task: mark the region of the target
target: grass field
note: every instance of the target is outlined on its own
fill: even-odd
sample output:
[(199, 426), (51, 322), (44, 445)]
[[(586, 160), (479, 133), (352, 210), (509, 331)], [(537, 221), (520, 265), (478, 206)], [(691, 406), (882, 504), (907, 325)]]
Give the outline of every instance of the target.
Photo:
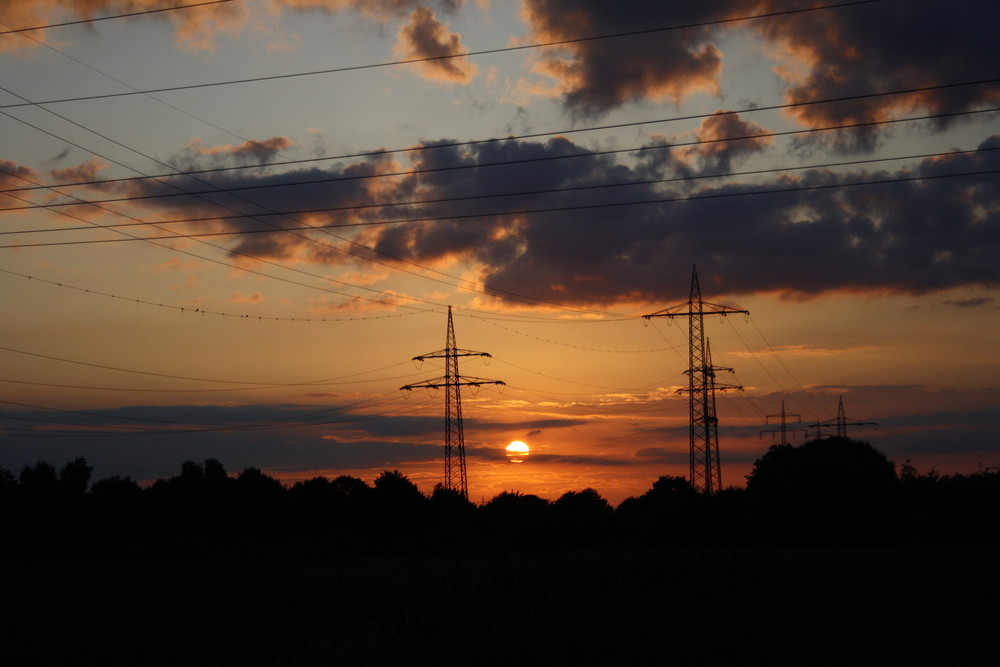
[(991, 547), (926, 548), (603, 550), (462, 553), (330, 558), (139, 558), (117, 562), (41, 561), (4, 563), (3, 597), (6, 603), (3, 662), (8, 665), (753, 665), (983, 665), (995, 643), (999, 548)]

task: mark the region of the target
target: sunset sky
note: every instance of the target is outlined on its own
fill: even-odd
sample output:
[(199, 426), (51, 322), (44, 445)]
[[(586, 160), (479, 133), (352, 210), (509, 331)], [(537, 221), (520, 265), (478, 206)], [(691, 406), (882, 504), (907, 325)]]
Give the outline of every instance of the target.
[[(709, 2), (569, 0), (230, 0), (10, 0), (0, 7), (0, 465), (17, 474), (25, 464), (87, 457), (97, 478), (119, 475), (142, 481), (176, 475), (183, 461), (218, 458), (232, 474), (254, 465), (288, 483), (318, 475), (352, 474), (370, 482), (384, 469), (399, 469), (428, 493), (443, 476), (443, 393), (398, 388), (443, 375), (442, 364), (410, 359), (444, 347), (449, 304), (459, 347), (493, 355), (461, 360), (461, 374), (506, 382), (462, 394), (470, 496), (475, 502), (509, 489), (548, 497), (592, 486), (613, 503), (645, 491), (659, 475), (688, 475), (687, 354), (687, 322), (640, 317), (687, 300), (695, 264), (705, 301), (748, 310), (751, 315), (705, 319), (714, 364), (735, 369), (718, 380), (745, 388), (718, 394), (723, 485), (739, 485), (769, 444), (782, 400), (797, 429), (835, 418), (840, 396), (851, 420), (878, 423), (849, 429), (901, 463), (963, 474), (1000, 465), (1000, 64), (995, 47), (1000, 5), (984, 0), (713, 0)], [(507, 462), (504, 449), (513, 439), (527, 442), (532, 452), (521, 465)]]

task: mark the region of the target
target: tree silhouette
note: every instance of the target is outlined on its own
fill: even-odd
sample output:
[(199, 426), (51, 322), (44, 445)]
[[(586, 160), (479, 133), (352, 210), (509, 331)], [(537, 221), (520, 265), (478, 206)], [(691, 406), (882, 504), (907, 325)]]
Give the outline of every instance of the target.
[(80, 457), (64, 465), (59, 474), (59, 482), (64, 494), (72, 497), (79, 498), (85, 494), (88, 488), (91, 476), (93, 472), (93, 467), (88, 464), (85, 458)]
[(833, 540), (853, 540), (863, 535), (873, 537), (888, 526), (880, 525), (887, 520), (897, 481), (894, 464), (882, 453), (864, 441), (836, 437), (808, 441), (797, 447), (786, 445), (773, 446), (755, 463), (752, 471), (747, 477), (747, 495), (759, 504), (761, 521), (793, 538), (791, 531), (810, 539)]
[(650, 544), (675, 544), (689, 540), (693, 527), (698, 523), (699, 496), (688, 480), (681, 476), (660, 476), (642, 496), (626, 498), (615, 510), (616, 523), (633, 539)]
[(488, 538), (505, 547), (520, 547), (551, 544), (554, 537), (551, 530), (552, 525), (551, 502), (536, 495), (519, 493), (515, 491), (503, 491), (481, 508), (484, 528)]
[(588, 488), (581, 491), (569, 491), (560, 496), (552, 505), (552, 514), (561, 532), (561, 538), (566, 543), (576, 545), (595, 544), (605, 539), (614, 511), (608, 502), (594, 488)]
[(54, 467), (49, 463), (42, 461), (38, 461), (33, 465), (24, 465), (19, 477), (20, 487), (28, 497), (38, 500), (55, 498), (59, 489), (59, 480)]

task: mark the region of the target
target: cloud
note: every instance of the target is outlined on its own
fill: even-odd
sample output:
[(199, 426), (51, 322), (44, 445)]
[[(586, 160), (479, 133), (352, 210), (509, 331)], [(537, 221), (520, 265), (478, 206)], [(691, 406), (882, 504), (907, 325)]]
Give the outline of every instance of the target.
[[(351, 9), (372, 18), (383, 19), (390, 16), (401, 16), (406, 14), (416, 7), (429, 4), (423, 0), (280, 0), (280, 6), (290, 9), (307, 11), (314, 10), (333, 12)], [(453, 13), (458, 11), (464, 5), (464, 0), (439, 0), (435, 3), (443, 12)]]
[(87, 182), (98, 180), (101, 176), (100, 172), (107, 168), (108, 163), (96, 157), (88, 160), (82, 164), (71, 167), (56, 169), (52, 169), (50, 173), (53, 179), (58, 183)]
[[(995, 77), (995, 27), (1000, 21), (1000, 4), (979, 1), (966, 8), (950, 10), (938, 4), (883, 2), (835, 10), (803, 13), (772, 20), (754, 21), (752, 27), (770, 42), (781, 65), (777, 70), (789, 84), (785, 100), (790, 103), (819, 99), (834, 99), (880, 92), (946, 85)], [(996, 84), (963, 86), (908, 95), (858, 99), (830, 104), (803, 106), (789, 112), (801, 122), (809, 126), (878, 121), (913, 111), (941, 114), (963, 111), (1000, 102), (1000, 86)], [(877, 143), (878, 130), (872, 128), (838, 134), (833, 143), (842, 150), (873, 149)], [(784, 9), (784, 3), (770, 0), (758, 4), (769, 11)], [(942, 126), (955, 121), (943, 118), (935, 123)]]
[(949, 299), (942, 302), (946, 305), (950, 305), (962, 308), (977, 308), (985, 306), (989, 306), (993, 304), (995, 300), (991, 297), (975, 297), (977, 298), (957, 299), (953, 300)]
[[(966, 286), (1000, 285), (1000, 196), (990, 172), (1000, 168), (1000, 135), (984, 141), (976, 153), (929, 158), (892, 172), (810, 170), (742, 183), (737, 180), (653, 183), (649, 179), (687, 177), (692, 167), (668, 147), (623, 157), (595, 153), (561, 136), (542, 141), (513, 139), (461, 147), (427, 140), (401, 164), (382, 156), (277, 174), (244, 170), (209, 175), (211, 182), (244, 198), (239, 210), (295, 212), (287, 216), (245, 217), (190, 225), (191, 230), (269, 231), (237, 237), (230, 246), (236, 255), (348, 268), (365, 267), (372, 247), (382, 262), (412, 262), (436, 268), (464, 264), (497, 298), (512, 294), (540, 300), (582, 304), (645, 303), (683, 299), (691, 264), (712, 279), (711, 294), (774, 293), (797, 299), (837, 291), (924, 293)], [(233, 215), (208, 195), (147, 200), (146, 205), (172, 217)], [(275, 226), (376, 223), (410, 219), (434, 221), (363, 226), (350, 246), (324, 232), (271, 233)], [(700, 146), (701, 167), (717, 167), (758, 146), (717, 149)], [(717, 126), (713, 115), (699, 132), (712, 137), (754, 129), (734, 117)], [(137, 193), (163, 193), (160, 184), (137, 181), (128, 185)], [(665, 279), (663, 267), (672, 267), (673, 279)]]
[(766, 133), (767, 129), (753, 122), (743, 120), (737, 113), (719, 111), (704, 119), (695, 133), (696, 138), (701, 144), (685, 149), (678, 154), (681, 159), (695, 158), (701, 163), (701, 169), (696, 173), (703, 174), (714, 174), (725, 173), (731, 170), (733, 164), (762, 151), (772, 143), (772, 138), (758, 136)]
[(240, 144), (218, 144), (211, 146), (205, 146), (200, 138), (193, 139), (170, 161), (180, 170), (199, 168), (213, 168), (261, 163), (270, 161), (281, 152), (293, 147), (294, 143), (289, 137), (276, 136), (261, 140), (247, 140)]
[(418, 71), (427, 79), (449, 83), (468, 84), (478, 72), (477, 66), (466, 58), (440, 58), (466, 51), (459, 34), (449, 31), (448, 27), (438, 20), (433, 10), (421, 5), (414, 9), (407, 24), (400, 28), (395, 51), (397, 57), (403, 60), (432, 58), (416, 64)]
[[(668, 32), (575, 42), (542, 52), (535, 68), (555, 81), (547, 92), (559, 96), (567, 111), (591, 119), (630, 103), (668, 99), (678, 105), (697, 91), (718, 95), (724, 55), (717, 44), (732, 31), (743, 31), (763, 38), (769, 55), (777, 61), (775, 71), (786, 86), (785, 101), (791, 104), (819, 99), (833, 99), (995, 78), (994, 27), (1000, 20), (1000, 4), (978, 2), (966, 10), (944, 11), (936, 3), (878, 3), (786, 15), (744, 22), (704, 24), (744, 16), (788, 10), (787, 3), (776, 0), (722, 0), (710, 3), (646, 0), (615, 4), (597, 0), (525, 0), (523, 14), (530, 27), (532, 40), (548, 42), (674, 26), (694, 26)], [(846, 100), (833, 104), (800, 106), (788, 113), (808, 127), (880, 121), (909, 112), (945, 114), (996, 105), (1000, 98), (1000, 85), (989, 83), (902, 95)], [(843, 151), (870, 150), (877, 146), (881, 129), (872, 127), (809, 138), (828, 143)], [(940, 127), (956, 121), (944, 117), (934, 123)]]
[(7, 189), (12, 189), (24, 187), (31, 187), (29, 181), (38, 181), (39, 177), (38, 173), (30, 167), (18, 164), (12, 161), (0, 159), (0, 187)]
[(229, 301), (233, 303), (261, 303), (265, 298), (259, 293), (255, 293), (251, 295), (244, 295), (237, 289), (230, 297)]
[[(289, 50), (299, 39), (275, 27), (284, 11), (309, 12), (315, 11), (336, 12), (351, 10), (371, 20), (384, 22), (393, 17), (403, 16), (414, 7), (421, 6), (421, 0), (261, 0), (257, 2), (230, 2), (150, 15), (139, 19), (172, 23), (175, 30), (175, 45), (183, 50), (210, 51), (217, 49), (219, 35), (237, 35), (249, 29), (259, 33), (279, 34), (280, 39), (269, 44), (270, 50)], [(164, 9), (163, 0), (34, 0), (28, 1), (10, 1), (0, 4), (0, 23), (16, 28), (31, 27), (76, 20), (85, 20), (112, 15)], [(32, 39), (0, 39), (0, 52), (35, 48), (46, 39), (48, 30), (30, 32)], [(434, 4), (443, 12), (454, 13), (461, 9), (464, 0), (439, 0)]]
[[(709, 41), (712, 33), (706, 28), (694, 28), (676, 32), (577, 42), (562, 46), (559, 50), (547, 49), (540, 55), (536, 70), (557, 81), (553, 92), (561, 93), (561, 101), (570, 112), (583, 117), (598, 117), (627, 103), (648, 100), (668, 99), (678, 105), (695, 92), (718, 94), (718, 79), (722, 69), (722, 52)], [(666, 2), (659, 0), (611, 3), (600, 0), (525, 0), (522, 12), (530, 27), (532, 41), (550, 42), (646, 29), (650, 27), (682, 24), (704, 19), (703, 5), (696, 3)]]

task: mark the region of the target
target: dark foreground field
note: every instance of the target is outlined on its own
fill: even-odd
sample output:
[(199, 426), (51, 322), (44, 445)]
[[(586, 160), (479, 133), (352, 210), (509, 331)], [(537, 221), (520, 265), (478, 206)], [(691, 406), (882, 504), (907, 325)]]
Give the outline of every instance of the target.
[(500, 665), (984, 665), (995, 659), (999, 548), (981, 547), (897, 547), (834, 549), (730, 548), (722, 549), (540, 551), (332, 558), (172, 559), (139, 558), (120, 562), (17, 562), (4, 564), (4, 665)]

